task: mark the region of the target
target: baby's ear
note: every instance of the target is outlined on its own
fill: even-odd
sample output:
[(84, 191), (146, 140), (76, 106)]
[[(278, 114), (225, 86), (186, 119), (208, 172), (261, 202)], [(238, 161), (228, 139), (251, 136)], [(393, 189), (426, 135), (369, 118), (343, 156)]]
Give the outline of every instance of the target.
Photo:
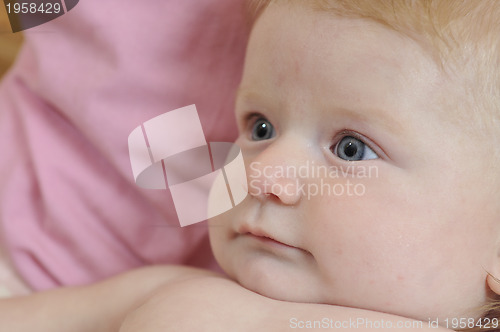
[(492, 292), (493, 292), (498, 295), (500, 295), (500, 279), (494, 276), (489, 272), (486, 273), (488, 273), (487, 278), (487, 283)]
[(497, 295), (500, 296), (500, 248), (497, 248), (497, 252), (492, 254), (497, 256), (492, 258), (494, 259), (493, 260), (492, 264), (487, 267), (483, 266), (483, 268), (486, 272), (487, 274), (486, 278), (486, 282), (491, 291)]

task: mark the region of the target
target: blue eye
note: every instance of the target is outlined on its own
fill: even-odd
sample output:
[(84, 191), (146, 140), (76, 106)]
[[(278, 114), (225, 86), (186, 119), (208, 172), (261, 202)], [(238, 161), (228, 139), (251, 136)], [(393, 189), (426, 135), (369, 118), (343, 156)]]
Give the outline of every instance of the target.
[(264, 118), (259, 118), (254, 124), (252, 128), (251, 137), (251, 139), (255, 141), (266, 140), (271, 138), (274, 137), (274, 128), (272, 124), (267, 120)]
[(350, 136), (346, 136), (337, 143), (332, 151), (336, 155), (340, 158), (349, 161), (355, 161), (375, 159), (379, 158), (377, 154), (370, 148), (364, 143), (360, 140), (354, 137)]

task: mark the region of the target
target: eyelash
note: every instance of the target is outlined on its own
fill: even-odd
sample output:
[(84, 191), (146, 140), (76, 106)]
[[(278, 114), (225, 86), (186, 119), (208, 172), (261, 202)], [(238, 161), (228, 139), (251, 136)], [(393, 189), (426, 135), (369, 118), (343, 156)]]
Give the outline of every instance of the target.
[[(252, 112), (245, 115), (244, 114), (243, 121), (243, 127), (245, 130), (245, 132), (251, 134), (252, 129), (256, 122), (262, 119), (264, 119), (268, 121), (272, 124), (272, 122), (265, 116), (261, 114), (256, 112)], [(274, 130), (275, 129), (276, 131), (276, 128), (273, 123)]]
[(331, 145), (337, 145), (344, 138), (349, 136), (353, 137), (362, 142), (371, 149), (375, 152), (376, 152), (377, 154), (380, 149), (374, 148), (374, 143), (368, 138), (366, 136), (359, 133), (355, 131), (348, 129), (344, 129), (337, 133), (334, 137), (333, 142), (335, 142)]
[(373, 149), (372, 145), (370, 142), (366, 142), (370, 140), (365, 137), (365, 136), (358, 133), (358, 132), (347, 129), (344, 129), (334, 136), (335, 137), (333, 141), (335, 143), (331, 145), (337, 145), (344, 138), (350, 136), (355, 138), (367, 145), (369, 148)]
[(255, 112), (250, 112), (252, 113), (245, 114), (243, 118), (243, 122), (245, 125), (246, 126), (250, 126), (254, 124), (259, 118), (267, 119), (267, 117), (259, 113)]

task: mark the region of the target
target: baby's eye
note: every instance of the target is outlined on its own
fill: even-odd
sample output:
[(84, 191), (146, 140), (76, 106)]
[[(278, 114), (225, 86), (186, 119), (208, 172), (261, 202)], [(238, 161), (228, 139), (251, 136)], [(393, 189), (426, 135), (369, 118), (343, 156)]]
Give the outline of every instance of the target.
[(267, 119), (263, 118), (258, 118), (253, 125), (251, 133), (251, 139), (255, 141), (266, 140), (271, 138), (274, 137), (274, 128), (273, 126)]
[(379, 158), (377, 154), (373, 150), (360, 140), (354, 137), (350, 136), (344, 136), (336, 145), (331, 148), (332, 152), (340, 158), (349, 161), (355, 161), (375, 159)]

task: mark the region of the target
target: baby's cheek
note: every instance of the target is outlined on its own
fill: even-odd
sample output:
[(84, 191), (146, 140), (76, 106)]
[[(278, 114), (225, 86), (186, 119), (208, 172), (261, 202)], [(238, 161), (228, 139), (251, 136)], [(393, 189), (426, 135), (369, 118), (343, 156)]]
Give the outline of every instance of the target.
[(221, 267), (225, 269), (227, 258), (226, 256), (228, 251), (226, 247), (227, 247), (227, 227), (225, 226), (228, 222), (227, 217), (223, 214), (217, 216), (212, 218), (208, 221), (209, 229), (209, 237), (212, 250), (214, 256)]

